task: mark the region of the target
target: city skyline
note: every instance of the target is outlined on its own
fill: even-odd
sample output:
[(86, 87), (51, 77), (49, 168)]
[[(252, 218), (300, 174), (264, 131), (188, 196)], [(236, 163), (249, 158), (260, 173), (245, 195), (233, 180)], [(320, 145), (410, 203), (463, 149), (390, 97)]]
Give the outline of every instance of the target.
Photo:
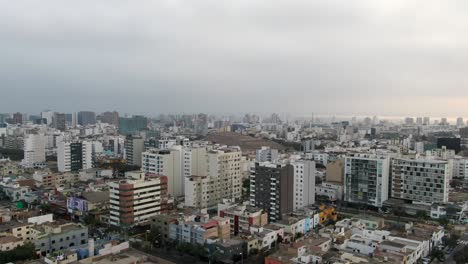
[(459, 0), (456, 4), (437, 1), (364, 1), (343, 3), (339, 1), (277, 1), (270, 3), (259, 1), (204, 1), (141, 1), (137, 6), (131, 3), (82, 1), (71, 6), (58, 0), (45, 3), (9, 1), (0, 11), (1, 51), (0, 77), (3, 91), (0, 112), (16, 108), (30, 112), (39, 111), (45, 107), (66, 112), (87, 109), (98, 111), (115, 108), (131, 113), (168, 112), (262, 112), (317, 113), (361, 115), (372, 113), (381, 115), (404, 116), (408, 113), (424, 116), (467, 116), (468, 90), (464, 88), (468, 81), (463, 69), (467, 68), (465, 27), (468, 22), (462, 11), (468, 4)]

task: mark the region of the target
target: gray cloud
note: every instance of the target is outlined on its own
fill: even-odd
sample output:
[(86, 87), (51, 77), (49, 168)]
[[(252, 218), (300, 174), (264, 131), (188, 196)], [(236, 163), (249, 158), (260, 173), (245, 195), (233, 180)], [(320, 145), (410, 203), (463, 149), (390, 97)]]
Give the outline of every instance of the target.
[(117, 109), (126, 112), (150, 113), (167, 112), (289, 112), (299, 114), (314, 113), (403, 115), (408, 114), (441, 115), (467, 115), (468, 91), (468, 49), (466, 1), (404, 0), (378, 1), (374, 0), (352, 1), (325, 0), (313, 1), (282, 0), (278, 1), (254, 0), (227, 1), (221, 0), (96, 1), (86, 0), (73, 2), (25, 0), (21, 1), (3, 1), (0, 10), (0, 85), (2, 101), (0, 111), (37, 111), (48, 108), (64, 111)]

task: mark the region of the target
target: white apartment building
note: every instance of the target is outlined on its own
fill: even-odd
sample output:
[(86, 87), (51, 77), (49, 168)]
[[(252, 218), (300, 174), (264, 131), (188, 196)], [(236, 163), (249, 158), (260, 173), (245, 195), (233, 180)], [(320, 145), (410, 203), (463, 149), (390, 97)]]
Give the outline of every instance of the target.
[(45, 151), (46, 144), (46, 137), (41, 134), (28, 134), (24, 140), (24, 159), (22, 163), (24, 167), (32, 168), (37, 164), (46, 162), (46, 149)]
[(63, 172), (78, 171), (84, 169), (88, 169), (92, 168), (93, 164), (93, 146), (92, 142), (88, 141), (80, 141), (82, 142), (74, 141), (63, 141), (58, 143), (57, 156), (58, 168), (59, 172)]
[(305, 206), (311, 205), (315, 203), (315, 173), (316, 171), (315, 166), (315, 162), (310, 160), (299, 160), (292, 163), (294, 170), (294, 174), (293, 197), (293, 209), (296, 210), (301, 208)]
[(279, 159), (278, 150), (263, 146), (261, 149), (256, 150), (256, 161), (259, 162), (275, 162)]
[(391, 191), (392, 197), (408, 200), (415, 202), (432, 203), (447, 203), (448, 201), (449, 181), (451, 173), (451, 162), (442, 160), (416, 159), (407, 159), (399, 158), (392, 161), (392, 180)]
[(117, 226), (128, 225), (130, 226), (146, 222), (151, 218), (157, 215), (164, 213), (166, 209), (167, 201), (166, 197), (167, 191), (167, 176), (157, 176), (145, 177), (144, 173), (137, 173), (139, 172), (133, 174), (132, 179), (109, 183), (110, 195), (110, 224)]
[(318, 196), (322, 196), (327, 197), (328, 201), (333, 201), (342, 200), (343, 196), (343, 185), (335, 183), (329, 182), (322, 182), (322, 184), (318, 185), (316, 185), (315, 190), (316, 195)]
[(185, 178), (185, 205), (193, 207), (202, 208), (214, 207), (224, 199), (228, 199), (234, 201), (241, 198), (242, 180), (242, 174), (240, 165), (241, 161), (241, 152), (239, 147), (222, 148), (213, 150), (208, 150), (204, 147), (192, 148), (191, 155), (191, 174)]
[(348, 202), (368, 205), (378, 207), (382, 207), (384, 201), (388, 199), (389, 176), (390, 166), (390, 158), (385, 156), (374, 154), (355, 154), (352, 156), (346, 156), (345, 161), (344, 190), (344, 200)]
[(188, 171), (186, 171), (187, 162), (189, 162), (189, 155), (185, 153), (190, 150), (181, 146), (174, 146), (169, 149), (164, 150), (156, 149), (151, 149), (142, 153), (142, 170), (146, 173), (150, 173), (167, 176), (168, 178), (168, 192), (173, 197), (179, 197), (184, 196), (184, 184), (186, 173), (188, 176)]
[(468, 179), (468, 159), (458, 156), (456, 156), (453, 160), (453, 168), (452, 170), (453, 174), (453, 178), (457, 178)]

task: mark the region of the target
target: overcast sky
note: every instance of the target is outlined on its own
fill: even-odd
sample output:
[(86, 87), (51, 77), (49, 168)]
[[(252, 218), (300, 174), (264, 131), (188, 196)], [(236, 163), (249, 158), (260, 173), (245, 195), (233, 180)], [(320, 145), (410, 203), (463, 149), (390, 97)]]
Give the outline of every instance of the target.
[(0, 112), (38, 112), (46, 108), (66, 112), (84, 110), (102, 111), (115, 109), (126, 113), (197, 112), (222, 113), (257, 112), (261, 113), (274, 112), (299, 114), (402, 115), (468, 116), (468, 0), (390, 0), (386, 1), (318, 0), (212, 0), (128, 0), (84, 0), (74, 1), (52, 0), (0, 0)]

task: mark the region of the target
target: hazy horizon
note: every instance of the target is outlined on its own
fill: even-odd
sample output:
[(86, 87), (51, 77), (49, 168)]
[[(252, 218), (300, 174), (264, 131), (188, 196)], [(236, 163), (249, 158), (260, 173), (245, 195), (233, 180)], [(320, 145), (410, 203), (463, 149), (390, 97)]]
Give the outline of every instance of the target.
[(71, 3), (57, 0), (41, 1), (5, 1), (0, 10), (0, 58), (1, 112), (38, 112), (47, 108), (61, 112), (75, 112), (88, 109), (99, 112), (115, 109), (122, 113), (268, 113), (272, 112), (306, 116), (308, 112), (318, 115), (374, 116), (468, 116), (468, 74), (468, 37), (465, 31), (468, 21), (464, 11), (468, 8), (467, 1), (404, 0), (380, 1), (373, 0), (355, 1), (321, 0), (317, 1), (280, 0), (276, 1), (252, 0), (229, 1), (223, 0), (97, 1), (85, 0)]

